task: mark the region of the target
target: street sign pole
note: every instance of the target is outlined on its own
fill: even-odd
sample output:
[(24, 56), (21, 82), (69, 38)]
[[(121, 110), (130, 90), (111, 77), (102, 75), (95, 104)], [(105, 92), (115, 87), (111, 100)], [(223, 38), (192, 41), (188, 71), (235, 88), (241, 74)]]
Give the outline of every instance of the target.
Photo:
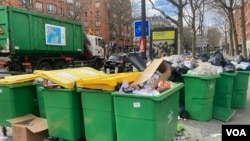
[[(146, 14), (145, 10), (146, 12), (145, 5), (145, 0), (141, 0), (141, 16), (142, 14), (141, 18), (141, 22), (142, 32), (142, 37), (141, 35), (142, 40), (144, 40), (146, 44), (146, 27), (145, 25), (146, 19)], [(141, 53), (143, 59), (146, 60), (147, 60), (146, 55), (146, 50), (147, 52), (146, 45), (145, 43), (144, 45), (144, 51), (142, 52)], [(148, 30), (150, 30), (149, 28)]]

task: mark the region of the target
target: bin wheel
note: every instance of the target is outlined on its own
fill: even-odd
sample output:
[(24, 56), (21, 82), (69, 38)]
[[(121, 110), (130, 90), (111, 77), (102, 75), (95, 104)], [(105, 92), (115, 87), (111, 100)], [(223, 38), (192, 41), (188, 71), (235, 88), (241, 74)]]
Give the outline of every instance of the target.
[(7, 131), (6, 127), (3, 126), (2, 128), (2, 132), (4, 136), (7, 136)]

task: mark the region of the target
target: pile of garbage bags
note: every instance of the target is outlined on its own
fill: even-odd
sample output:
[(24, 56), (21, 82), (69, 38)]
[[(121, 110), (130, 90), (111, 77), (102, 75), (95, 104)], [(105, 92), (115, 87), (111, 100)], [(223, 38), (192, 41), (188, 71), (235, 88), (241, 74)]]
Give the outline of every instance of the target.
[(222, 53), (221, 51), (217, 51), (210, 55), (206, 54), (203, 54), (198, 57), (196, 57), (185, 55), (176, 55), (168, 56), (164, 57), (164, 60), (169, 63), (173, 67), (172, 74), (170, 78), (170, 80), (174, 80), (182, 74), (186, 74), (186, 73), (194, 75), (214, 75), (218, 74), (222, 72), (234, 72), (238, 70), (242, 71), (246, 70), (246, 71), (250, 70), (250, 61), (242, 56), (243, 55), (237, 55), (232, 57)]

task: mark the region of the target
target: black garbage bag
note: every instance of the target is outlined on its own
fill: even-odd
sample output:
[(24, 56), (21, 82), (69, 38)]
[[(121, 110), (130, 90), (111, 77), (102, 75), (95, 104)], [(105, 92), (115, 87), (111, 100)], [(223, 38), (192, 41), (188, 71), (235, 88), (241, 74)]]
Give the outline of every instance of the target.
[(206, 54), (202, 54), (200, 57), (203, 63), (204, 62), (209, 62), (207, 61), (211, 58), (210, 57), (209, 55), (205, 53)]
[(170, 78), (169, 76), (169, 81), (178, 82), (182, 82), (183, 81), (182, 74), (186, 74), (188, 72), (189, 68), (183, 65), (182, 67), (177, 67), (172, 69), (172, 72)]
[(224, 58), (223, 54), (219, 51), (217, 51), (211, 55), (209, 60), (207, 61), (213, 65), (218, 66), (222, 66), (223, 64)]
[(223, 72), (225, 72), (234, 73), (236, 70), (236, 68), (234, 64), (230, 63), (226, 64), (223, 68)]
[(137, 70), (142, 71), (146, 68), (146, 61), (145, 61), (140, 57), (138, 53), (129, 53), (128, 56), (128, 60)]

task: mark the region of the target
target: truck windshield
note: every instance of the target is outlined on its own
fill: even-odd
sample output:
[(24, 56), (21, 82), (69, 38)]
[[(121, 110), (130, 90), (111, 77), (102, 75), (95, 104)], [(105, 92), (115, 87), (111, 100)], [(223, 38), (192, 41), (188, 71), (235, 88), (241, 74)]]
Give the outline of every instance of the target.
[(98, 38), (97, 41), (97, 45), (103, 47), (104, 45), (104, 41), (102, 39)]

